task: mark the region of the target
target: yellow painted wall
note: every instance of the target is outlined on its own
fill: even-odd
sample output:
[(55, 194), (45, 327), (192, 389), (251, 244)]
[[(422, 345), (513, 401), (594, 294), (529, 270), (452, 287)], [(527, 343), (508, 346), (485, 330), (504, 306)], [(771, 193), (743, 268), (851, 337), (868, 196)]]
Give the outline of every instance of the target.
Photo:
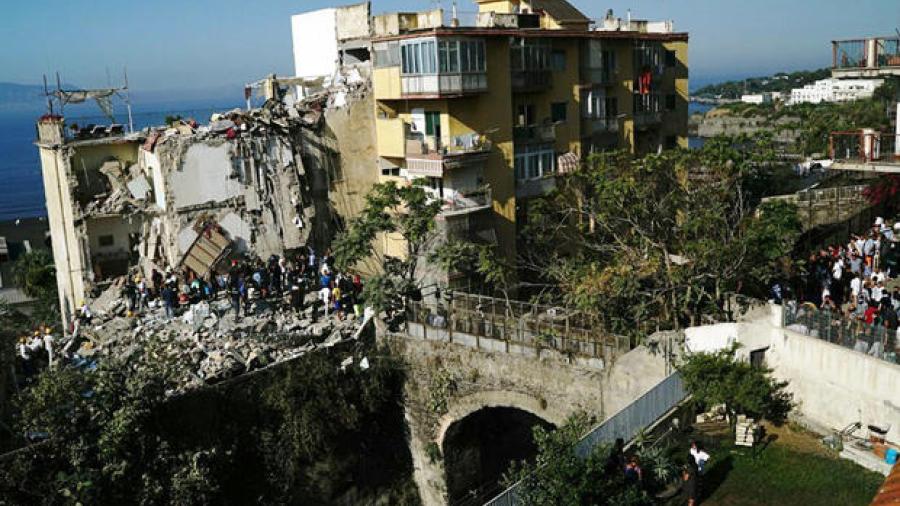
[(373, 93), (376, 100), (388, 100), (401, 98), (401, 71), (399, 66), (395, 67), (375, 68), (373, 74)]
[(663, 135), (677, 135), (679, 147), (688, 148), (687, 126), (689, 99), (688, 43), (683, 41), (664, 43), (665, 49), (676, 51), (677, 66), (666, 70), (666, 78), (672, 80), (674, 84), (673, 90), (676, 95), (676, 111), (667, 112), (664, 118)]
[(477, 0), (478, 2), (479, 12), (511, 13), (515, 12), (515, 8), (518, 4), (518, 1), (504, 0)]
[(555, 149), (560, 152), (576, 151), (580, 153), (581, 119), (581, 99), (578, 85), (580, 80), (579, 41), (575, 39), (553, 39), (552, 51), (563, 50), (566, 54), (566, 65), (564, 71), (552, 72), (552, 87), (544, 91), (529, 93), (516, 93), (513, 97), (513, 114), (509, 119), (515, 123), (519, 120), (514, 116), (520, 104), (533, 104), (535, 113), (534, 123), (543, 124), (551, 120), (551, 107), (553, 103), (567, 102), (567, 121), (556, 124), (556, 138)]
[(375, 124), (376, 128), (377, 148), (377, 152), (378, 156), (387, 157), (397, 157), (401, 158), (405, 156), (405, 126), (404, 121), (400, 118), (395, 118), (391, 119), (376, 119)]
[(512, 136), (513, 107), (510, 93), (511, 85), (509, 43), (508, 38), (487, 38), (486, 43), (486, 54), (488, 91), (477, 95), (448, 101), (453, 120), (450, 130), (486, 132), (494, 147), (485, 164), (484, 173), (485, 182), (491, 186), (494, 212), (494, 226), (497, 236), (500, 250), (507, 254), (509, 259), (514, 259), (516, 254), (515, 195), (514, 158)]

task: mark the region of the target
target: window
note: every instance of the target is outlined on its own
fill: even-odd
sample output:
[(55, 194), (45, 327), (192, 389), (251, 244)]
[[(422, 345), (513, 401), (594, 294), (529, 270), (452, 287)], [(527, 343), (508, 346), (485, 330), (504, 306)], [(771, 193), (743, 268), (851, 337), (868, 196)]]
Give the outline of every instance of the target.
[(398, 42), (389, 42), (387, 43), (378, 43), (374, 45), (375, 56), (374, 63), (375, 67), (378, 68), (392, 67), (399, 66), (401, 61), (400, 51), (401, 47)]
[(381, 174), (384, 176), (392, 176), (399, 177), (400, 175), (400, 168), (398, 167), (386, 167), (381, 169)]
[(561, 50), (554, 50), (551, 54), (551, 64), (552, 70), (558, 72), (565, 71), (566, 67), (566, 55), (565, 51)]
[(558, 122), (565, 122), (567, 119), (567, 102), (560, 102), (558, 103), (553, 103), (551, 106), (551, 121), (555, 123)]
[(425, 111), (425, 124), (426, 126), (425, 131), (426, 135), (431, 136), (440, 137), (440, 112), (432, 111)]
[(525, 126), (534, 124), (535, 120), (535, 109), (533, 104), (517, 104), (517, 126)]
[(114, 235), (103, 235), (98, 237), (99, 246), (104, 247), (109, 247), (114, 245)]
[(534, 179), (551, 175), (556, 172), (556, 156), (551, 143), (546, 145), (527, 145), (521, 148), (517, 148), (514, 161), (515, 175), (518, 180)]
[(519, 71), (531, 71), (548, 70), (550, 67), (550, 41), (530, 38), (513, 38), (510, 43), (511, 65), (512, 70)]
[(402, 74), (435, 74), (438, 70), (437, 65), (436, 42), (432, 40), (426, 40), (424, 41), (414, 41), (402, 44), (400, 53), (402, 62), (401, 67)]
[(665, 50), (665, 63), (666, 67), (675, 67), (677, 64), (677, 56), (675, 50)]
[(618, 103), (616, 97), (610, 97), (606, 96), (602, 88), (595, 88), (589, 92), (583, 101), (586, 107), (584, 117), (592, 119), (615, 118), (618, 114)]
[(665, 100), (665, 106), (667, 111), (674, 111), (676, 108), (676, 95), (674, 94), (667, 94)]
[(438, 64), (440, 72), (445, 73), (468, 72), (485, 72), (485, 44), (483, 40), (441, 40), (438, 44), (437, 55), (438, 53)]

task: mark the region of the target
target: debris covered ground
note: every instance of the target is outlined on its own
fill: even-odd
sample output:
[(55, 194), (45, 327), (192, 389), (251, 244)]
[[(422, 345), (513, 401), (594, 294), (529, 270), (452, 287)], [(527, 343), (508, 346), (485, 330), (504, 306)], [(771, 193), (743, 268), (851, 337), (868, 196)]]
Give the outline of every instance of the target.
[(369, 318), (355, 316), (351, 313), (341, 319), (333, 312), (326, 314), (315, 292), (307, 294), (302, 311), (296, 312), (277, 297), (252, 302), (248, 315), (237, 318), (227, 297), (190, 305), (172, 319), (168, 319), (161, 305), (153, 304), (139, 316), (129, 316), (126, 298), (115, 284), (94, 301), (91, 322), (78, 329), (77, 343), (66, 343), (76, 355), (75, 363), (88, 367), (107, 357), (118, 358), (135, 367), (150, 364), (164, 364), (177, 385), (174, 394), (230, 378), (299, 356), (314, 349), (333, 346), (341, 342), (359, 337), (362, 328)]

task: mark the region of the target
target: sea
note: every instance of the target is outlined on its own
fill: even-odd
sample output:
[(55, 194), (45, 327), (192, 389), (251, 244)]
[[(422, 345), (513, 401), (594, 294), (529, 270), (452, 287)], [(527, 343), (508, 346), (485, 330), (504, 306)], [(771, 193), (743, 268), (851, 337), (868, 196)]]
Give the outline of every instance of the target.
[[(24, 108), (16, 110), (0, 110), (0, 222), (22, 218), (46, 216), (44, 193), (38, 150), (34, 144), (36, 137), (36, 121), (45, 111), (35, 108)], [(160, 104), (134, 105), (132, 115), (135, 131), (150, 126), (164, 124), (166, 116), (180, 115), (185, 118), (192, 117), (205, 124), (213, 112), (222, 112), (243, 106), (241, 102), (222, 102), (214, 104), (208, 102), (175, 102)], [(76, 123), (80, 125), (95, 124), (109, 124), (109, 119), (99, 114), (99, 110), (86, 102), (72, 115), (66, 114), (67, 124)], [(117, 123), (127, 124), (127, 111), (118, 109), (113, 112)]]
[[(35, 121), (45, 111), (30, 108), (22, 110), (6, 111), (0, 110), (0, 221), (13, 220), (20, 218), (45, 216), (46, 212), (42, 179), (38, 151), (34, 144), (36, 133)], [(206, 122), (212, 113), (226, 111), (243, 105), (238, 102), (225, 102), (213, 103), (199, 101), (135, 105), (132, 113), (135, 130), (149, 126), (163, 124), (166, 116), (177, 115), (196, 118), (199, 122)], [(91, 104), (84, 104), (75, 115), (67, 117), (67, 122), (84, 125), (89, 123), (104, 124), (109, 122), (104, 116), (92, 114)], [(704, 112), (712, 107), (707, 104), (690, 103), (689, 113)], [(116, 110), (114, 114), (118, 123), (127, 123), (127, 111)], [(702, 146), (702, 139), (692, 137), (688, 144), (693, 148)]]

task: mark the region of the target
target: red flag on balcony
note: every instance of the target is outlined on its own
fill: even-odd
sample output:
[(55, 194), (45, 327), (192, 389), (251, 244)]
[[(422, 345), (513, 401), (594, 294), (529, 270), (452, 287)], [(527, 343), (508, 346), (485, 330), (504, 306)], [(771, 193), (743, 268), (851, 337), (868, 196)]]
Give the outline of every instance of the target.
[(651, 85), (652, 81), (652, 73), (649, 69), (645, 69), (642, 73), (639, 78), (639, 93), (642, 95), (646, 95), (650, 94)]

